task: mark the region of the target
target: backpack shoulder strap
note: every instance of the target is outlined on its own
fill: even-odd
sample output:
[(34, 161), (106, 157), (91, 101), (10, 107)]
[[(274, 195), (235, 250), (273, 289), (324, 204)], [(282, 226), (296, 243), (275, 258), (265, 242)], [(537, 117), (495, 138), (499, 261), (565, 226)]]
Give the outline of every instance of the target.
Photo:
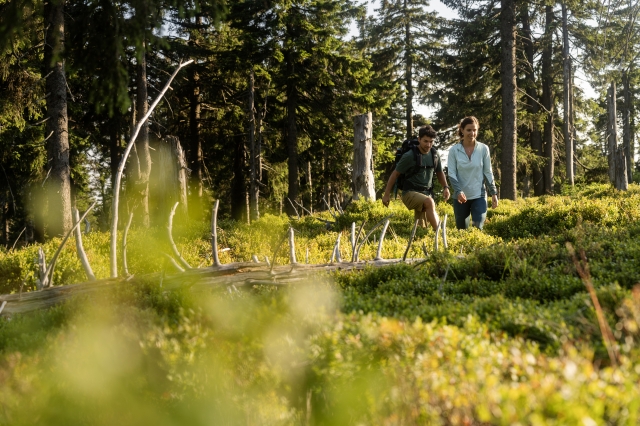
[(435, 149), (436, 148), (431, 147), (432, 160), (434, 171), (437, 168), (439, 160), (440, 160), (439, 155)]

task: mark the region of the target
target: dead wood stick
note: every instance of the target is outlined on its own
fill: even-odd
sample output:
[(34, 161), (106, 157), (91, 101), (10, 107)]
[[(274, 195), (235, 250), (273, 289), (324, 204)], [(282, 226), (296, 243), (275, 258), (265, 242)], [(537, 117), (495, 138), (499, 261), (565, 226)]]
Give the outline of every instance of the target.
[(364, 239), (360, 243), (356, 251), (355, 256), (356, 263), (359, 259), (359, 253), (361, 249), (364, 244), (369, 238), (374, 231), (380, 226), (384, 224), (392, 215), (389, 216), (376, 223), (366, 235)]
[(45, 279), (47, 267), (46, 262), (46, 257), (43, 248), (39, 246), (38, 252), (38, 256), (37, 260), (38, 264), (38, 277), (36, 280), (36, 290), (42, 290), (45, 283)]
[(341, 238), (341, 234), (342, 233), (338, 232), (338, 236), (332, 252), (332, 253), (329, 264), (330, 263), (334, 263), (334, 259), (336, 258), (336, 254), (339, 253), (339, 247)]
[(181, 272), (185, 272), (185, 269), (180, 266), (180, 265), (173, 257), (166, 253), (163, 253), (163, 254), (171, 263), (177, 270)]
[(354, 222), (352, 222), (351, 231), (351, 243), (352, 253), (355, 252), (356, 242), (356, 232), (355, 227), (356, 229), (356, 223)]
[(52, 258), (51, 262), (45, 274), (43, 285), (43, 287), (49, 287), (52, 282), (53, 273), (57, 259), (60, 253), (66, 242), (70, 236), (84, 219), (96, 204), (97, 202), (96, 200), (87, 210), (76, 224), (67, 233), (63, 239), (59, 247)]
[(323, 200), (325, 204), (326, 205), (329, 212), (335, 220), (336, 219), (337, 219), (336, 215), (333, 212), (331, 208), (326, 200), (326, 199), (323, 195)]
[(1, 306), (0, 307), (0, 314), (1, 314), (7, 304), (7, 301), (3, 301)]
[(20, 238), (27, 228), (25, 226), (18, 236), (12, 246), (11, 249), (12, 250), (14, 249), (16, 245)]
[(212, 241), (211, 239), (213, 262), (214, 260), (214, 266), (218, 267), (222, 266), (221, 262), (220, 262), (218, 254), (217, 231), (217, 214), (219, 206), (219, 200), (216, 200), (214, 206), (213, 213), (212, 211), (211, 231)]
[(357, 261), (357, 243), (360, 239), (360, 236), (365, 225), (367, 221), (366, 218), (361, 225), (354, 241), (356, 241), (355, 242), (352, 248), (352, 255), (351, 262), (353, 262)]
[(169, 88), (171, 83), (179, 71), (185, 66), (193, 62), (193, 59), (183, 63), (181, 62), (175, 70), (156, 99), (152, 104), (143, 118), (138, 122), (121, 158), (115, 178), (115, 182), (113, 188), (112, 212), (113, 218), (111, 226), (110, 245), (110, 267), (111, 277), (117, 277), (118, 273), (117, 268), (117, 237), (118, 221), (119, 195), (122, 177), (128, 156), (141, 129)]
[(176, 202), (171, 210), (169, 217), (167, 229), (168, 233), (169, 241), (173, 252), (176, 257), (181, 264), (187, 269), (193, 269), (190, 265), (181, 255), (176, 246), (172, 236), (172, 230), (173, 218), (179, 202)]
[(295, 251), (294, 230), (290, 225), (289, 230), (289, 238), (290, 258), (290, 263), (293, 265), (297, 264), (297, 261)]
[(337, 196), (338, 195), (334, 195), (335, 200), (336, 204), (336, 210), (340, 215), (344, 214), (344, 212)]
[[(83, 247), (82, 238), (82, 234), (79, 225), (75, 229), (76, 251), (77, 249), (78, 256), (89, 281), (95, 281), (96, 279), (89, 262), (85, 251)], [(79, 216), (79, 212), (75, 207), (72, 211), (74, 221), (76, 225), (80, 224)]]
[(434, 251), (437, 252), (438, 250), (439, 238), (439, 234), (442, 223), (442, 221), (440, 221), (437, 225), (436, 230), (435, 228), (434, 247)]
[(416, 233), (417, 226), (420, 219), (416, 219), (411, 233), (410, 236), (407, 247), (402, 258), (403, 263), (405, 261)]
[(300, 220), (300, 216), (298, 211), (297, 209), (289, 197), (287, 197), (287, 199), (294, 210), (296, 214), (298, 220)]
[(619, 366), (619, 355), (615, 343), (615, 339), (607, 322), (592, 282), (588, 265), (584, 250), (580, 250), (581, 262), (577, 259), (575, 250), (570, 242), (566, 242), (566, 246), (578, 273), (588, 291), (595, 310), (601, 334), (613, 368)]
[(133, 211), (131, 211), (129, 215), (129, 218), (126, 226), (125, 227), (123, 235), (122, 247), (123, 255), (123, 264), (124, 274), (128, 276), (130, 275), (128, 271), (127, 254), (127, 240), (128, 232), (130, 228), (132, 222), (133, 216)]
[(307, 209), (300, 203), (299, 203), (296, 199), (295, 204), (302, 208), (302, 210), (308, 214), (308, 215), (312, 216), (312, 213)]
[(374, 260), (382, 260), (381, 251), (382, 253), (382, 247), (385, 235), (390, 222), (390, 219), (386, 219), (385, 223), (383, 227), (378, 245), (376, 256)]
[(443, 221), (441, 225), (442, 235), (443, 246), (446, 251), (448, 249), (448, 245), (446, 231), (446, 225), (448, 217), (448, 216), (449, 215), (445, 214)]

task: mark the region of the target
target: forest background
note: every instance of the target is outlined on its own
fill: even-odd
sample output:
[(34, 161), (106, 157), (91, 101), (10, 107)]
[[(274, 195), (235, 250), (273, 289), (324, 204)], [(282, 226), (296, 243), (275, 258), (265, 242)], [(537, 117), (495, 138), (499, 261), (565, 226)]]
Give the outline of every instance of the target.
[[(616, 134), (626, 155), (627, 182), (633, 181), (638, 103), (639, 4), (629, 1), (444, 1), (459, 17), (447, 19), (434, 11), (427, 0), (390, 0), (375, 3), (375, 14), (368, 14), (366, 4), (346, 0), (132, 1), (60, 1), (0, 0), (0, 111), (0, 240), (6, 247), (44, 241), (71, 228), (71, 206), (86, 210), (93, 200), (99, 200), (91, 219), (104, 231), (112, 220), (113, 182), (128, 139), (179, 62), (195, 60), (178, 74), (167, 93), (139, 134), (125, 171), (125, 202), (119, 207), (124, 213), (135, 211), (134, 223), (146, 227), (165, 223), (169, 208), (153, 179), (157, 145), (175, 135), (184, 149), (189, 179), (189, 215), (200, 220), (216, 198), (222, 200), (220, 214), (248, 222), (269, 211), (294, 213), (294, 201), (312, 211), (345, 202), (352, 194), (353, 116), (373, 112), (374, 169), (378, 193), (393, 166), (393, 150), (403, 139), (414, 136), (416, 127), (430, 122), (440, 133), (437, 146), (442, 150), (456, 142), (455, 126), (464, 115), (477, 115), (481, 124), (480, 140), (490, 145), (502, 199), (555, 193), (576, 182), (608, 182), (608, 155), (613, 151), (607, 139)], [(578, 68), (599, 96), (588, 99), (574, 80)], [(615, 121), (608, 118), (606, 90), (615, 82)], [(429, 118), (415, 112), (418, 105), (427, 105), (434, 112)]]

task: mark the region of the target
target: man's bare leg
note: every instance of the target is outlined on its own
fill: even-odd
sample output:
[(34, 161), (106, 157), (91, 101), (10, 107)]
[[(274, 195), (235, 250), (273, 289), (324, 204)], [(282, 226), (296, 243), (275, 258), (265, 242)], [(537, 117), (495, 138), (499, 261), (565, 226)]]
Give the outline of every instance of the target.
[(437, 230), (439, 223), (439, 217), (435, 209), (435, 201), (431, 198), (426, 198), (423, 204), (423, 210), (426, 214), (428, 222), (429, 222), (434, 230)]

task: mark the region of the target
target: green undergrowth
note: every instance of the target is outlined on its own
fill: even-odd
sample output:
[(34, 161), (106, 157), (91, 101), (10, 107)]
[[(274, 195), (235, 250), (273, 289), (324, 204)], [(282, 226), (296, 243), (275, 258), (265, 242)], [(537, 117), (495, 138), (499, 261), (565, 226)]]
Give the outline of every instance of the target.
[[(164, 291), (157, 280), (136, 280), (118, 284), (91, 298), (81, 297), (51, 310), (0, 321), (0, 424), (22, 425), (129, 424), (193, 425), (222, 424), (302, 425), (377, 424), (637, 424), (640, 400), (637, 338), (640, 297), (626, 296), (619, 311), (626, 339), (618, 369), (594, 363), (595, 352), (584, 342), (568, 339), (552, 353), (535, 341), (496, 331), (488, 316), (507, 309), (508, 299), (477, 299), (475, 312), (464, 312), (454, 325), (443, 320), (397, 319), (378, 313), (340, 313), (341, 294), (328, 278), (312, 284), (303, 284), (284, 289), (257, 287), (248, 292), (229, 292), (222, 290)], [(17, 335), (30, 334), (32, 327), (44, 327), (47, 337), (17, 341)], [(413, 276), (412, 268), (397, 268), (387, 274)], [(540, 312), (538, 321), (552, 321), (557, 319)]]
[[(135, 277), (44, 311), (0, 318), (0, 424), (262, 424), (266, 425), (383, 424), (563, 424), (637, 424), (640, 411), (640, 269), (640, 192), (634, 184), (625, 194), (599, 184), (557, 195), (501, 203), (499, 209), (491, 210), (485, 230), (455, 230), (450, 203), (438, 202), (438, 213), (448, 215), (446, 248), (435, 249), (433, 230), (419, 228), (407, 264), (313, 277), (290, 287), (261, 286), (245, 289), (183, 286), (169, 291), (163, 288), (161, 271), (174, 272), (164, 253), (171, 253), (165, 229), (131, 230), (127, 249), (129, 270)], [(395, 200), (390, 207), (359, 200), (336, 220), (327, 212), (298, 219), (266, 214), (252, 225), (220, 220), (218, 238), (222, 263), (268, 257), (281, 264), (288, 262), (287, 229), (294, 227), (297, 262), (327, 263), (339, 234), (342, 260), (351, 260), (351, 223), (364, 224), (363, 235), (391, 214), (391, 222), (382, 250), (383, 258), (400, 258), (405, 251), (414, 216)], [(0, 253), (0, 288), (5, 292), (31, 291), (34, 287), (36, 246)], [(174, 223), (174, 238), (181, 254), (193, 267), (211, 265), (210, 231), (204, 223)], [(599, 303), (614, 336), (620, 366), (614, 367), (604, 344), (591, 298), (567, 248), (567, 242), (584, 255)], [(108, 276), (108, 235), (92, 232), (83, 241), (96, 276)], [(72, 243), (62, 253), (53, 279), (56, 285), (84, 280)], [(361, 246), (360, 261), (375, 258), (380, 228)], [(54, 240), (43, 246), (49, 260), (59, 241)]]

